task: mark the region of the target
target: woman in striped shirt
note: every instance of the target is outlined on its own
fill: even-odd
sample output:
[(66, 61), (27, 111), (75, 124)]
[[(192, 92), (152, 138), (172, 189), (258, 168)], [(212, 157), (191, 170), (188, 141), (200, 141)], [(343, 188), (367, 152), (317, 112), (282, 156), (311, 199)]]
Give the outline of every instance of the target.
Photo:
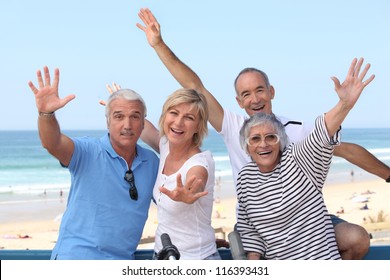
[(339, 134), (340, 126), (349, 112), (354, 106), (364, 88), (374, 79), (374, 75), (363, 81), (370, 67), (368, 63), (360, 73), (364, 59), (354, 59), (350, 67), (345, 81), (341, 85), (337, 78), (332, 77), (339, 100), (335, 107), (325, 114), (317, 118), (313, 132), (305, 139), (299, 143), (288, 145), (288, 139), (284, 127), (275, 116), (263, 113), (255, 114), (245, 121), (240, 132), (241, 145), (253, 160), (241, 169), (237, 182), (238, 204), (239, 202), (237, 229), (240, 233), (244, 248), (249, 259), (340, 259), (335, 238), (334, 230), (324, 203), (322, 190), (329, 168), (333, 154), (334, 146), (338, 144), (340, 140)]

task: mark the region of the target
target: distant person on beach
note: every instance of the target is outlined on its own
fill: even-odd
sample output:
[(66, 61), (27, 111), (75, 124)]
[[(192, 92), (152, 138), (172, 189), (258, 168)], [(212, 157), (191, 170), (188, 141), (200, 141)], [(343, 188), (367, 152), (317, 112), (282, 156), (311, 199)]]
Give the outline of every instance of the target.
[(146, 115), (146, 107), (141, 96), (131, 90), (124, 89), (113, 94), (107, 99), (106, 114), (108, 133), (100, 139), (86, 137), (80, 138), (71, 138), (61, 133), (60, 127), (55, 115), (56, 111), (75, 98), (73, 94), (61, 99), (58, 92), (59, 78), (59, 69), (54, 70), (54, 78), (52, 82), (48, 67), (44, 67), (44, 79), (40, 70), (37, 71), (38, 89), (30, 80), (29, 85), (34, 94), (38, 113), (38, 128), (42, 145), (64, 166), (68, 168), (72, 178), (67, 207), (62, 219), (58, 239), (52, 253), (51, 259), (134, 259), (134, 253), (139, 243), (147, 217), (158, 167), (159, 160), (155, 153), (136, 144), (144, 127), (144, 119)]
[(237, 181), (238, 211), (237, 229), (240, 234), (248, 259), (258, 260), (262, 258), (269, 259), (340, 259), (332, 223), (325, 205), (322, 191), (331, 163), (334, 147), (339, 144), (341, 125), (356, 103), (365, 87), (374, 79), (374, 75), (365, 78), (370, 65), (366, 65), (361, 72), (363, 59), (353, 59), (345, 80), (342, 84), (336, 77), (332, 77), (339, 100), (337, 104), (329, 111), (316, 119), (314, 130), (305, 138), (301, 141), (288, 145), (289, 141), (283, 124), (275, 115), (262, 112), (254, 114), (249, 118), (245, 120), (240, 132), (240, 140), (241, 146), (250, 156), (252, 160), (243, 167), (239, 173)]
[[(141, 9), (139, 15), (146, 26), (136, 25), (145, 32), (148, 42), (158, 55), (161, 60), (177, 81), (185, 88), (192, 88), (205, 95), (210, 113), (209, 122), (223, 138), (227, 147), (232, 168), (234, 181), (236, 182), (238, 173), (243, 166), (250, 161), (250, 157), (241, 149), (238, 132), (247, 116), (239, 115), (225, 109), (205, 87), (197, 74), (180, 60), (165, 43), (162, 38), (159, 24), (149, 9)], [(250, 116), (258, 112), (272, 113), (272, 100), (275, 95), (275, 89), (269, 82), (267, 75), (263, 71), (253, 68), (247, 68), (240, 72), (234, 83), (236, 94), (236, 100), (240, 107)], [(337, 242), (343, 259), (361, 259), (368, 251), (370, 242), (368, 234), (364, 228), (358, 225), (352, 224), (333, 216)], [(359, 145), (344, 142), (335, 148), (334, 154), (340, 156), (357, 165), (363, 169), (384, 179), (389, 178), (390, 168), (384, 164)], [(276, 116), (284, 125), (290, 141), (293, 143), (302, 140), (313, 128), (300, 122), (280, 116)]]
[(340, 214), (344, 214), (344, 212), (345, 212), (343, 207), (340, 207), (340, 210), (339, 210), (335, 213)]
[[(202, 142), (208, 131), (207, 125), (208, 115), (207, 103), (204, 96), (191, 89), (179, 89), (170, 95), (164, 103), (159, 122), (159, 130), (148, 122), (142, 134), (142, 139), (160, 154), (160, 161), (158, 173), (153, 193), (153, 197), (157, 206), (158, 224), (155, 237), (155, 244), (154, 248), (156, 257), (162, 248), (161, 235), (166, 232), (170, 237), (172, 242), (178, 249), (182, 260), (217, 260), (221, 259), (216, 246), (215, 233), (211, 223), (215, 177), (215, 163), (210, 151), (201, 151)], [(113, 84), (114, 89), (108, 88), (111, 93), (121, 87)]]
[(368, 210), (369, 209), (367, 204), (366, 202), (364, 206), (359, 209), (361, 210)]

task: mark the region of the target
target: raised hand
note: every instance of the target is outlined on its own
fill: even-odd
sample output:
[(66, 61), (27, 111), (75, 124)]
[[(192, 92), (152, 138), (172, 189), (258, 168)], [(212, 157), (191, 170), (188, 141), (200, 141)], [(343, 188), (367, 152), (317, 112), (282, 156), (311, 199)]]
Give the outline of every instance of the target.
[[(117, 91), (121, 89), (121, 86), (116, 84), (114, 81), (112, 84), (112, 88), (109, 84), (106, 84), (106, 88), (110, 94), (115, 93), (113, 92)], [(106, 106), (106, 101), (104, 100), (100, 100), (99, 103), (100, 104), (104, 106)]]
[(367, 63), (362, 72), (360, 73), (361, 69), (364, 59), (360, 58), (358, 61), (355, 57), (351, 64), (345, 80), (341, 85), (340, 82), (336, 77), (332, 77), (335, 87), (335, 89), (344, 107), (349, 110), (353, 107), (359, 98), (363, 90), (375, 77), (375, 75), (371, 75), (368, 79), (365, 80), (365, 77), (371, 65)]
[(114, 81), (112, 84), (112, 88), (109, 84), (106, 84), (106, 87), (109, 93), (111, 94), (121, 89), (121, 86), (116, 84)]
[(145, 32), (148, 42), (152, 48), (159, 44), (162, 40), (160, 28), (160, 26), (158, 22), (152, 13), (149, 9), (141, 9), (139, 13), (138, 14), (140, 18), (145, 25), (145, 26), (142, 25), (138, 23), (136, 25), (137, 27)]
[(188, 180), (184, 186), (183, 186), (180, 173), (177, 176), (177, 184), (176, 188), (171, 191), (167, 189), (163, 186), (159, 187), (159, 190), (173, 200), (190, 204), (194, 203), (197, 199), (208, 194), (208, 191), (201, 191), (202, 183), (202, 179), (197, 179), (194, 175)]
[(40, 70), (37, 71), (37, 77), (39, 90), (30, 80), (28, 84), (30, 88), (33, 92), (35, 96), (36, 104), (38, 112), (49, 113), (54, 112), (59, 109), (65, 106), (69, 102), (75, 98), (75, 95), (71, 94), (62, 99), (58, 96), (59, 74), (59, 69), (55, 69), (54, 74), (53, 84), (51, 84), (51, 80), (49, 70), (47, 66), (44, 66), (44, 79), (42, 78), (42, 74)]

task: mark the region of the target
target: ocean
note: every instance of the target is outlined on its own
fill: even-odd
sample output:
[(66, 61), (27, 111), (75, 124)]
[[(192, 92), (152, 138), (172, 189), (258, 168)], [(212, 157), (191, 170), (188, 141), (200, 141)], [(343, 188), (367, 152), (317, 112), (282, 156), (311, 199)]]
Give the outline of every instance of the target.
[[(16, 200), (31, 199), (40, 195), (58, 194), (62, 191), (66, 192), (69, 188), (70, 184), (70, 176), (67, 169), (60, 166), (59, 162), (50, 155), (41, 145), (37, 131), (0, 131), (0, 204), (7, 203)], [(382, 161), (390, 166), (390, 128), (380, 129), (343, 129), (342, 134), (342, 141), (360, 144)], [(232, 181), (232, 174), (228, 155), (224, 143), (222, 139), (215, 130), (210, 129), (209, 134), (204, 141), (202, 149), (211, 151), (214, 157), (216, 165), (216, 178), (221, 181), (226, 180)], [(375, 179), (376, 177), (352, 165), (346, 161), (338, 157), (334, 157), (331, 169), (328, 177), (327, 182), (332, 183), (341, 183), (348, 182), (352, 179), (351, 172), (353, 171), (353, 177), (360, 180), (368, 180)], [(70, 136), (83, 136), (100, 137), (106, 132), (102, 130), (98, 131), (89, 130), (87, 131), (77, 130), (71, 131), (64, 131), (64, 133)]]

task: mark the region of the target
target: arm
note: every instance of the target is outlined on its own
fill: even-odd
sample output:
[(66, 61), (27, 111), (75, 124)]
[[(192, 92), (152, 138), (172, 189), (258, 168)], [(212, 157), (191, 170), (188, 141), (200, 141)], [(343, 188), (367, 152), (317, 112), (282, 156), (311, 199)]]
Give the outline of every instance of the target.
[(342, 142), (340, 146), (335, 146), (334, 154), (343, 158), (355, 165), (372, 174), (376, 175), (385, 180), (389, 179), (390, 173), (390, 167), (385, 164), (379, 160), (372, 154), (363, 147), (356, 144), (350, 143)]
[(159, 142), (160, 138), (159, 131), (149, 120), (145, 119), (144, 128), (140, 137), (144, 143), (145, 142), (148, 145), (154, 150), (158, 153), (159, 153)]
[(333, 136), (337, 131), (344, 120), (350, 111), (354, 106), (359, 98), (364, 88), (373, 80), (375, 76), (371, 75), (367, 80), (363, 82), (364, 79), (370, 67), (368, 63), (360, 74), (361, 67), (363, 63), (363, 58), (359, 59), (359, 62), (355, 57), (351, 64), (345, 81), (341, 85), (337, 77), (331, 77), (335, 85), (335, 89), (339, 97), (339, 101), (334, 108), (329, 111), (325, 116), (325, 121), (327, 129), (329, 136)]
[(205, 96), (208, 104), (208, 111), (214, 113), (209, 115), (209, 123), (219, 132), (221, 131), (224, 112), (222, 107), (212, 94), (204, 87), (200, 79), (196, 73), (181, 61), (176, 56), (165, 43), (162, 38), (159, 24), (152, 13), (149, 9), (141, 9), (139, 15), (145, 26), (137, 23), (137, 27), (144, 31), (150, 45), (156, 52), (160, 59), (176, 80), (180, 83), (182, 87), (194, 89)]
[(38, 90), (31, 81), (28, 83), (35, 96), (36, 104), (39, 113), (38, 122), (38, 128), (42, 146), (46, 149), (63, 164), (68, 167), (74, 150), (74, 142), (68, 137), (60, 132), (60, 128), (55, 116), (54, 112), (63, 107), (76, 97), (73, 95), (69, 95), (62, 99), (59, 98), (58, 94), (59, 74), (59, 70), (55, 68), (55, 77), (51, 86), (50, 75), (47, 65), (44, 68), (44, 75), (45, 81), (43, 81), (41, 71), (37, 70), (37, 77), (39, 88)]
[(248, 252), (247, 255), (247, 259), (250, 260), (260, 260), (261, 255), (259, 253), (253, 252)]
[[(363, 90), (376, 76), (372, 75), (365, 81), (363, 81), (370, 67), (368, 63), (360, 74), (361, 67), (363, 63), (362, 57), (358, 62), (355, 58), (350, 67), (345, 81), (341, 85), (337, 77), (331, 77), (334, 82), (336, 91), (340, 99), (337, 105), (325, 115), (325, 120), (329, 135), (332, 136), (337, 130), (349, 112), (355, 105)], [(390, 168), (380, 161), (365, 149), (359, 145), (347, 143), (345, 143), (335, 147), (335, 155), (340, 156), (363, 169), (386, 180), (390, 174)]]

